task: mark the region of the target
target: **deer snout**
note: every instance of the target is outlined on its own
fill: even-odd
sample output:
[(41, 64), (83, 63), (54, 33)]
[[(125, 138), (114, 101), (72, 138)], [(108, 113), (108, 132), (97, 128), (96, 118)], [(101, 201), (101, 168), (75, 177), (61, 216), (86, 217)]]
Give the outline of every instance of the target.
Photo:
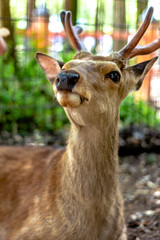
[(72, 91), (73, 88), (78, 81), (78, 80), (80, 77), (78, 73), (70, 72), (62, 72), (58, 74), (56, 80), (56, 86), (57, 90)]

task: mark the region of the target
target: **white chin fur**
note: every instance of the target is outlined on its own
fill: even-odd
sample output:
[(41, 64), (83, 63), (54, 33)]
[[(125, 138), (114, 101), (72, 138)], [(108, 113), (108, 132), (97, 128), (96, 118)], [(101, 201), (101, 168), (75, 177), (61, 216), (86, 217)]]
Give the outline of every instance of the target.
[(56, 95), (58, 101), (61, 106), (66, 107), (70, 107), (75, 108), (79, 106), (80, 106), (81, 102), (81, 100), (80, 95), (79, 95), (76, 93), (69, 92), (65, 91), (58, 91)]

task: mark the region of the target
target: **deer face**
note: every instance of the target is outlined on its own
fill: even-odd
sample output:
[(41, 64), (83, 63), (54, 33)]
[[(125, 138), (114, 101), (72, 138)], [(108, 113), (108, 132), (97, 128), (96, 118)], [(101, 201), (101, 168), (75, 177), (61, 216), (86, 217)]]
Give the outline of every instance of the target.
[[(115, 116), (122, 100), (127, 96), (130, 91), (137, 90), (140, 86), (146, 74), (156, 59), (130, 67), (126, 67), (125, 63), (116, 53), (109, 57), (95, 56), (86, 52), (80, 52), (74, 56), (73, 60), (61, 65), (58, 61), (46, 55), (37, 52), (37, 60), (44, 71), (47, 77), (52, 84), (55, 95), (61, 106), (64, 107), (70, 118), (78, 118), (82, 125), (86, 124), (87, 120), (91, 123), (97, 118), (95, 117), (103, 114)], [(81, 120), (83, 115), (83, 121)]]
[(133, 39), (129, 44), (117, 53), (112, 53), (109, 57), (94, 56), (90, 53), (80, 50), (85, 50), (85, 48), (76, 35), (80, 32), (79, 28), (73, 28), (71, 22), (71, 12), (61, 12), (61, 18), (63, 25), (72, 47), (79, 51), (70, 62), (64, 63), (60, 62), (55, 59), (41, 53), (37, 53), (36, 57), (38, 62), (42, 68), (50, 82), (53, 84), (53, 89), (57, 99), (61, 106), (64, 107), (66, 112), (70, 119), (80, 125), (84, 125), (88, 122), (89, 123), (97, 122), (96, 116), (103, 114), (116, 118), (121, 101), (127, 96), (129, 92), (139, 89), (147, 73), (157, 59), (157, 57), (145, 62), (132, 66), (127, 66), (127, 60), (137, 55), (150, 53), (160, 47), (160, 43), (159, 39), (144, 47), (136, 46), (146, 30), (150, 22), (154, 8), (150, 8), (147, 14), (146, 19)]

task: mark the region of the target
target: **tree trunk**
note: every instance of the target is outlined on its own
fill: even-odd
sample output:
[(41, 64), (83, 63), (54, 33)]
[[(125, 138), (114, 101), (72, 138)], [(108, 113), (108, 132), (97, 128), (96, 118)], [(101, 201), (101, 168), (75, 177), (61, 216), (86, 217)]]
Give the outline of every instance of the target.
[(124, 34), (126, 30), (126, 21), (125, 4), (125, 0), (114, 0), (113, 9), (113, 21), (114, 31), (113, 38), (114, 36), (113, 43), (113, 51), (117, 51), (124, 47), (127, 41), (128, 40), (124, 38)]
[(65, 10), (73, 12), (72, 13), (72, 22), (74, 26), (76, 24), (77, 16), (77, 0), (65, 0), (64, 6)]
[(105, 9), (104, 0), (97, 0), (96, 12), (95, 19), (95, 33), (96, 43), (95, 48), (98, 45), (99, 41), (98, 37), (100, 32), (102, 33), (103, 31), (103, 27), (105, 23)]
[(36, 0), (27, 0), (27, 27), (30, 27), (31, 25), (32, 17), (32, 13), (36, 6), (35, 5)]

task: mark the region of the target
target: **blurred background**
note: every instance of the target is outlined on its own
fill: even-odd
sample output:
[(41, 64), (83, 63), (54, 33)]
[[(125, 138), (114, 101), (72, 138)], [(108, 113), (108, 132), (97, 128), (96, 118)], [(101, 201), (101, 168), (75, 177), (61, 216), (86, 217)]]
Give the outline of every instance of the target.
[[(140, 44), (146, 44), (154, 40), (159, 36), (160, 22), (160, 0), (67, 0), (0, 0), (0, 28), (5, 27), (9, 29), (10, 35), (5, 39), (8, 46), (8, 50), (4, 55), (0, 57), (0, 144), (16, 145), (23, 144), (43, 145), (54, 144), (65, 144), (66, 134), (68, 132), (69, 124), (63, 110), (57, 103), (53, 96), (52, 87), (47, 81), (42, 71), (35, 60), (35, 53), (38, 51), (45, 53), (65, 62), (70, 60), (74, 54), (67, 40), (59, 17), (59, 13), (62, 9), (71, 10), (73, 23), (81, 26), (84, 30), (80, 37), (89, 51), (91, 51), (96, 54), (107, 55), (112, 51), (120, 50), (131, 38), (145, 17), (148, 7), (154, 6), (154, 13), (151, 25), (142, 40)], [(137, 151), (154, 151), (160, 151), (160, 142), (159, 138), (160, 122), (160, 61), (159, 59), (148, 74), (140, 91), (130, 95), (124, 101), (121, 106), (120, 123), (120, 151), (127, 147), (126, 151), (130, 151), (136, 147)], [(136, 57), (129, 64), (135, 64), (152, 58), (160, 55), (160, 50), (150, 55)]]

